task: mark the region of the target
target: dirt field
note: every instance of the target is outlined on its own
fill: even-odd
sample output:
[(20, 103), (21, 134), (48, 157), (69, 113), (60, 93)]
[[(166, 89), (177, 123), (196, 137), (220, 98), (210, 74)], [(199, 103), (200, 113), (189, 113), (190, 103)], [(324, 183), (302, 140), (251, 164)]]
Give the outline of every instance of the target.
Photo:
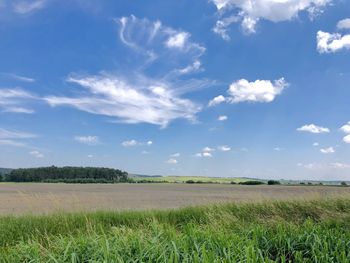
[(217, 203), (239, 201), (257, 201), (269, 199), (276, 199), (315, 198), (329, 196), (350, 196), (350, 188), (342, 187), (307, 186), (245, 186), (235, 185), (201, 184), (194, 185), (184, 184), (113, 184), (106, 185), (96, 184), (37, 184), (19, 184), (5, 183), (0, 185), (0, 215), (15, 214), (40, 213), (47, 213), (59, 211), (83, 211), (106, 210), (139, 210), (173, 208), (196, 205)]

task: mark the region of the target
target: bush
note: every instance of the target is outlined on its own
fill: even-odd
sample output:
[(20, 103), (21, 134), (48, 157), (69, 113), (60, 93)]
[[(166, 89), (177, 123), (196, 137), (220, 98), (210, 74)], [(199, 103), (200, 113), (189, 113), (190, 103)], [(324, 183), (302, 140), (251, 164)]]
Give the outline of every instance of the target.
[(236, 182), (232, 181), (231, 180), (230, 184), (238, 184)]
[(341, 186), (347, 186), (347, 183), (343, 181), (342, 183), (341, 181)]
[(268, 185), (280, 185), (281, 184), (280, 181), (274, 180), (269, 180), (268, 183)]
[(196, 182), (193, 180), (188, 180), (186, 181), (185, 182), (185, 183), (190, 184), (194, 184)]
[(241, 185), (261, 185), (266, 184), (262, 181), (259, 181), (253, 180), (251, 181), (246, 181), (238, 183)]

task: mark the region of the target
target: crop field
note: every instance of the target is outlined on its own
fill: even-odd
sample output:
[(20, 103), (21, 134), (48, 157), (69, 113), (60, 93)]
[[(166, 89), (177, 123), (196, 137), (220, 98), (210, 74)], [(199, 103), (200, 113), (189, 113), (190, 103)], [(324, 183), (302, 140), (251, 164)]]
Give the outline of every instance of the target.
[(69, 212), (102, 210), (106, 211), (163, 209), (212, 204), (220, 204), (230, 202), (253, 202), (267, 200), (273, 200), (310, 199), (328, 197), (339, 197), (350, 196), (350, 187), (306, 186), (270, 186), (266, 185), (256, 186), (221, 184), (70, 184), (18, 183), (0, 183), (0, 215), (21, 214), (42, 214), (56, 212)]
[(132, 178), (136, 181), (140, 181), (145, 180), (155, 182), (159, 182), (180, 183), (184, 183), (188, 181), (200, 182), (207, 183), (220, 183), (224, 184), (226, 183), (228, 184), (232, 182), (237, 183), (238, 183), (246, 181), (250, 181), (253, 179), (245, 178), (235, 178), (219, 177), (215, 177), (193, 176), (153, 176), (155, 177), (149, 176), (137, 176), (132, 176)]

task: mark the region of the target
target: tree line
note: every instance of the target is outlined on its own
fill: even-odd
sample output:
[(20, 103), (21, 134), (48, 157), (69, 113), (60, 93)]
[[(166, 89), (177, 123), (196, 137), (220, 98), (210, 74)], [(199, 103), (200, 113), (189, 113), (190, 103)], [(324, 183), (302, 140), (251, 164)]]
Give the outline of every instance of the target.
[(127, 172), (116, 169), (107, 168), (91, 167), (60, 167), (53, 166), (49, 167), (27, 168), (14, 169), (9, 173), (2, 176), (3, 181), (12, 182), (64, 182), (68, 183), (72, 182), (87, 183), (92, 183), (96, 182), (105, 183), (109, 183), (128, 182), (129, 178)]

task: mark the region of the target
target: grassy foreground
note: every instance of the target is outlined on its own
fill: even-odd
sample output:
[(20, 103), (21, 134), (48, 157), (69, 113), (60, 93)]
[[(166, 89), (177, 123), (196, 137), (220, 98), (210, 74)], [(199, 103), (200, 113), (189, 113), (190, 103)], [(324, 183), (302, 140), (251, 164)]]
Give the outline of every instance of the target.
[(136, 212), (108, 212), (61, 214), (42, 216), (0, 217), (0, 262), (343, 262), (350, 262), (350, 199), (328, 199), (326, 200), (278, 202), (268, 202), (253, 204), (232, 204), (164, 211)]

